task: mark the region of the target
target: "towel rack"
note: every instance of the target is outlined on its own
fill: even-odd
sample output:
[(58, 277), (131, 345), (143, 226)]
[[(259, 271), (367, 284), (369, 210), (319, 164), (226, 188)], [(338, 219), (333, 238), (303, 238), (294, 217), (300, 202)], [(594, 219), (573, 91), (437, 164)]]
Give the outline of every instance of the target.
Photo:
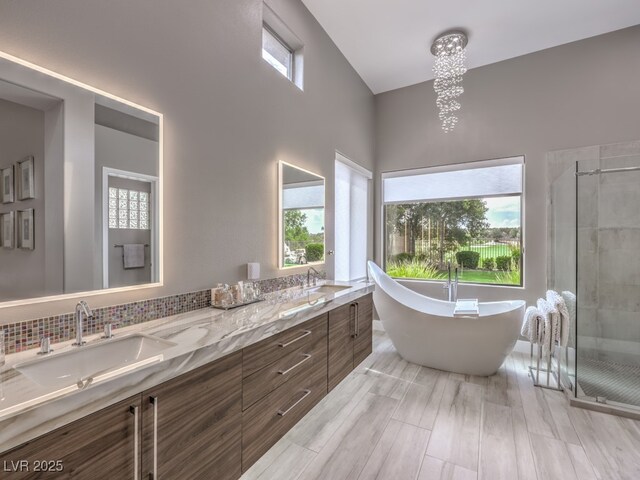
[[(534, 367), (534, 345), (531, 341), (530, 350), (530, 364), (528, 368), (530, 377), (532, 378), (534, 386), (540, 387), (553, 390), (564, 391), (561, 378), (562, 362), (563, 353), (565, 354), (566, 360), (566, 369), (569, 365), (568, 354), (568, 347), (561, 345), (559, 341), (553, 341), (546, 358), (542, 359), (542, 345), (538, 344)], [(556, 347), (560, 348), (559, 358), (556, 358), (557, 371), (553, 372), (553, 359)], [(558, 338), (562, 338), (562, 322), (559, 320), (558, 329)], [(546, 384), (540, 381), (540, 373), (546, 374)], [(536, 333), (541, 328), (540, 321), (536, 319)], [(555, 377), (556, 386), (550, 383), (550, 375)], [(540, 365), (541, 360), (546, 360), (546, 368)]]
[[(124, 248), (124, 245), (120, 244), (114, 244), (114, 248), (119, 248), (117, 247)], [(144, 244), (144, 247), (149, 247), (150, 245), (148, 244)]]

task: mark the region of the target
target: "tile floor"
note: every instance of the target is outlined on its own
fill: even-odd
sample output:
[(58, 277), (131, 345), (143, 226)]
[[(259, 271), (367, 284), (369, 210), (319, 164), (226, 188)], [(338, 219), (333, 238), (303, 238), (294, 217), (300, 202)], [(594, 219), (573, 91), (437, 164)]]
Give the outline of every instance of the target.
[(534, 387), (527, 375), (524, 356), (513, 352), (496, 375), (487, 378), (448, 373), (408, 363), (397, 354), (386, 334), (378, 327), (374, 332), (374, 353), (325, 398), (243, 476), (241, 480), (341, 480), (345, 479), (410, 480), (452, 479), (559, 480), (585, 479), (640, 480), (640, 422), (571, 407), (561, 393)]

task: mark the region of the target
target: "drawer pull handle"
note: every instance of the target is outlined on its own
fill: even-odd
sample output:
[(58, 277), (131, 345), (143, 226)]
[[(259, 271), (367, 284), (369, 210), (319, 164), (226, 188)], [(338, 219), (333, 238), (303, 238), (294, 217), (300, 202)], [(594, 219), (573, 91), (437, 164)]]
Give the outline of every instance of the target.
[(134, 417), (134, 480), (139, 480), (139, 415), (138, 406), (130, 406), (130, 412)]
[(279, 369), (278, 374), (283, 375), (285, 375), (296, 369), (296, 368), (300, 366), (308, 360), (313, 355), (309, 354), (305, 354), (303, 355), (303, 359), (292, 366), (285, 370), (280, 370)]
[(311, 394), (311, 390), (307, 389), (303, 391), (303, 396), (295, 402), (295, 403), (285, 410), (278, 410), (277, 414), (282, 417), (283, 417), (296, 407), (299, 404), (309, 395)]
[(279, 343), (278, 346), (282, 348), (286, 347), (308, 336), (312, 333), (310, 330), (306, 330), (303, 334), (296, 338), (285, 343)]

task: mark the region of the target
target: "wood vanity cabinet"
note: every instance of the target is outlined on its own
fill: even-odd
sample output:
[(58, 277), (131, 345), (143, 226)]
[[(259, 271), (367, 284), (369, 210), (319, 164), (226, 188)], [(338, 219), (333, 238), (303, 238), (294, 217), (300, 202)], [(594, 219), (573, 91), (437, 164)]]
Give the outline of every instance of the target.
[(180, 376), (144, 392), (142, 396), (142, 453), (142, 478), (168, 480), (200, 479), (235, 480), (241, 476), (241, 419), (242, 379), (242, 352), (236, 352), (212, 363)]
[[(175, 378), (8, 451), (0, 454), (0, 478), (23, 479), (53, 478), (57, 479), (74, 478), (91, 480), (134, 479), (152, 480), (197, 479), (236, 480), (369, 354), (372, 348), (372, 295), (367, 295), (347, 304)], [(60, 461), (62, 471), (57, 471), (56, 461)], [(36, 466), (50, 471), (33, 471)]]
[(242, 425), (242, 470), (245, 471), (256, 461), (326, 395), (327, 391), (327, 313), (244, 349), (243, 368), (246, 375), (243, 381), (243, 390), (245, 397)]
[(329, 312), (328, 364), (328, 390), (330, 391), (337, 385), (358, 365), (372, 352), (372, 314), (373, 310), (372, 295), (368, 294), (355, 301), (337, 308)]
[(141, 427), (141, 396), (137, 395), (131, 398), (106, 408), (35, 439), (7, 452), (0, 454), (0, 478), (17, 479), (66, 479), (71, 478), (96, 480), (127, 479), (139, 478), (135, 474), (137, 469), (139, 474), (141, 456), (139, 432)]

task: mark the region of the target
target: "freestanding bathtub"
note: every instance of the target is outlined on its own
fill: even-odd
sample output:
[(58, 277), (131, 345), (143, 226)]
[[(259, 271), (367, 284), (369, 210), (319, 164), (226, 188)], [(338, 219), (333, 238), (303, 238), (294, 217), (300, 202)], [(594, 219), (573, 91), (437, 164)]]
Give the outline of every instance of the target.
[(453, 317), (454, 303), (435, 299), (421, 295), (401, 285), (386, 274), (375, 263), (368, 261), (368, 269), (376, 287), (373, 296), (375, 307), (386, 331), (399, 354), (407, 361), (436, 369), (465, 374), (488, 376), (495, 373), (513, 349), (519, 334), (526, 303), (522, 300), (479, 303), (479, 317)]

